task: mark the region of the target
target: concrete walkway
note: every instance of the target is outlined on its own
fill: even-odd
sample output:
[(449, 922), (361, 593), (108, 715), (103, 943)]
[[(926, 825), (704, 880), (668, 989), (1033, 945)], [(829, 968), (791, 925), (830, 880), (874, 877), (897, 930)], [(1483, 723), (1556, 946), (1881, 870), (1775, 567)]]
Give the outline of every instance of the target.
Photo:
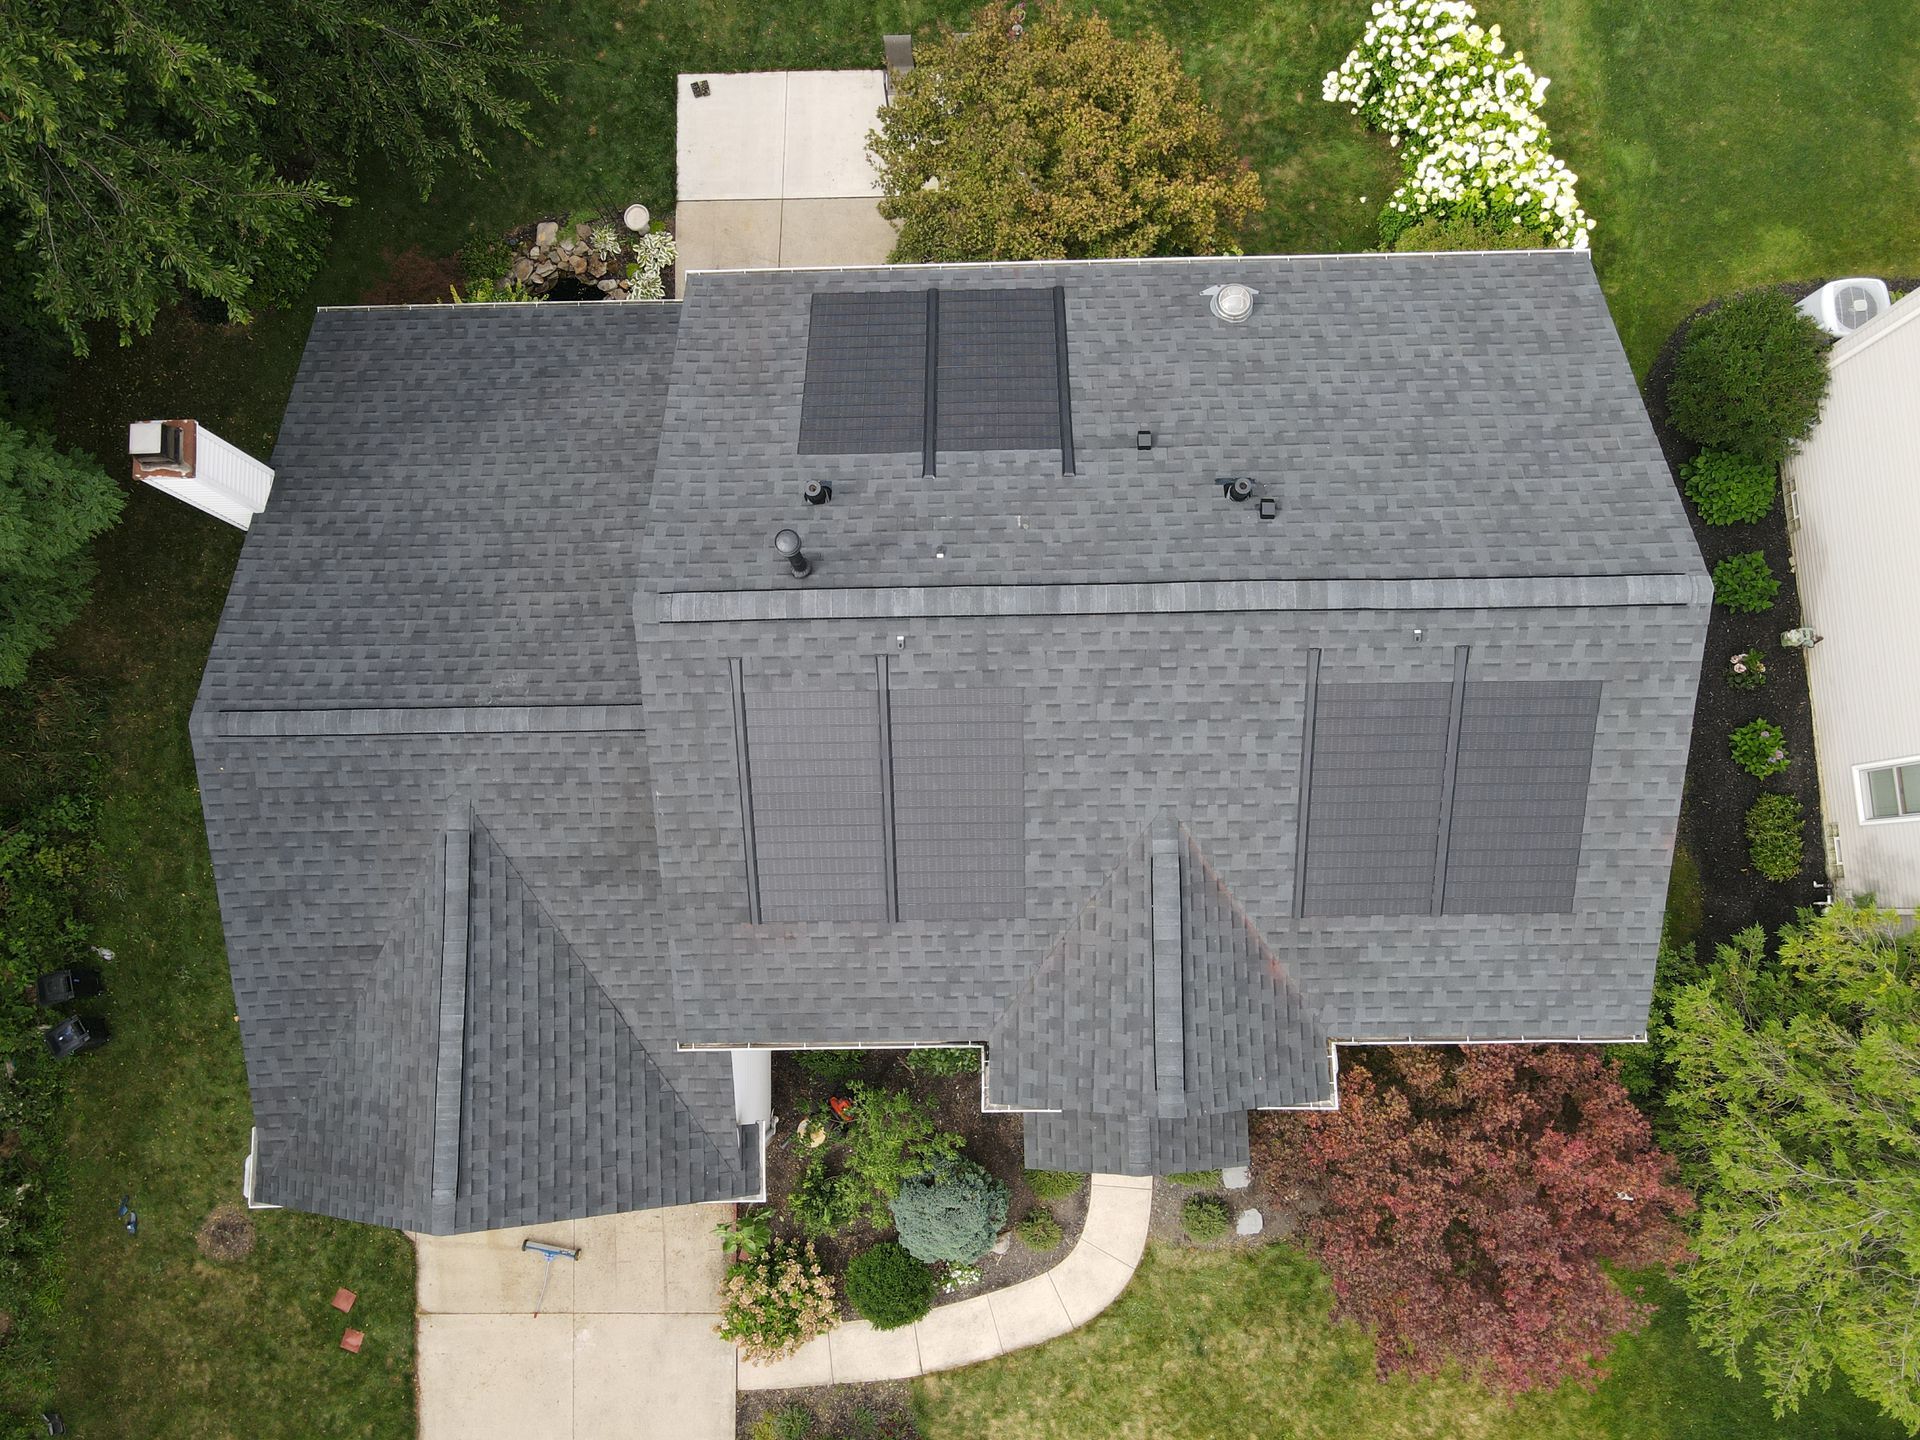
[[(733, 1440), (735, 1349), (714, 1334), (725, 1261), (713, 1230), (731, 1211), (710, 1204), (457, 1237), (413, 1236), (418, 1254), (419, 1437), (429, 1440)], [(581, 1248), (579, 1261), (556, 1260), (539, 1317), (533, 1315), (546, 1263), (519, 1247), (529, 1237)]]
[(878, 1332), (864, 1319), (845, 1323), (773, 1366), (739, 1363), (737, 1384), (740, 1390), (765, 1390), (904, 1378), (967, 1365), (1052, 1339), (1087, 1322), (1113, 1302), (1127, 1285), (1144, 1251), (1150, 1218), (1152, 1179), (1094, 1174), (1085, 1226), (1073, 1250), (1056, 1267), (1030, 1280), (956, 1304), (941, 1306), (912, 1326)]

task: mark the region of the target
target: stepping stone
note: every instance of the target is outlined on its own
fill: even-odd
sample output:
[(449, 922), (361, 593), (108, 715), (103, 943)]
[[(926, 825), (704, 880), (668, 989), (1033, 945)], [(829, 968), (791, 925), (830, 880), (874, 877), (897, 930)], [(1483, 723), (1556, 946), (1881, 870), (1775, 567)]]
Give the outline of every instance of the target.
[(1243, 1237), (1258, 1235), (1262, 1232), (1264, 1223), (1262, 1213), (1256, 1209), (1248, 1209), (1239, 1214), (1236, 1224), (1236, 1234)]
[(360, 1353), (364, 1340), (364, 1331), (348, 1327), (344, 1332), (340, 1342), (340, 1348), (354, 1354)]
[(348, 1289), (339, 1288), (330, 1302), (333, 1308), (343, 1313), (350, 1312), (357, 1298), (356, 1293)]
[(1229, 1190), (1240, 1190), (1248, 1188), (1250, 1184), (1250, 1169), (1246, 1166), (1225, 1167), (1221, 1172), (1223, 1187)]

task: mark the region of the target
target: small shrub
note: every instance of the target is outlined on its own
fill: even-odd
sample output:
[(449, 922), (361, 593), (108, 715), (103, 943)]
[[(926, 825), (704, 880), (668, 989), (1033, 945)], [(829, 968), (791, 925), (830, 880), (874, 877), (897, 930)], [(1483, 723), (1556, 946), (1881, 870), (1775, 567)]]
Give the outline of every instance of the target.
[(1025, 1183), (1034, 1195), (1043, 1200), (1053, 1200), (1062, 1199), (1077, 1193), (1087, 1180), (1086, 1173), (1029, 1169), (1024, 1172)]
[(809, 1237), (820, 1238), (843, 1229), (859, 1217), (867, 1203), (865, 1188), (856, 1177), (846, 1173), (829, 1174), (824, 1156), (816, 1156), (809, 1164), (788, 1198), (788, 1213)]
[(906, 1181), (892, 1201), (892, 1215), (902, 1245), (919, 1260), (971, 1264), (991, 1247), (1006, 1217), (1008, 1194), (1005, 1186), (972, 1161), (953, 1159)]
[(1187, 1187), (1210, 1186), (1220, 1183), (1220, 1172), (1216, 1170), (1204, 1170), (1200, 1171), (1178, 1172), (1169, 1175), (1166, 1179), (1175, 1184)]
[(930, 1311), (936, 1288), (931, 1270), (897, 1243), (883, 1242), (858, 1255), (848, 1266), (845, 1281), (846, 1296), (856, 1311), (880, 1330), (897, 1328), (918, 1321)]
[(761, 1255), (772, 1241), (771, 1213), (762, 1207), (739, 1215), (733, 1220), (715, 1225), (715, 1233), (720, 1239), (726, 1254), (738, 1252), (749, 1258)]
[(1047, 1252), (1056, 1249), (1063, 1241), (1063, 1230), (1056, 1218), (1046, 1209), (1035, 1209), (1027, 1214), (1016, 1226), (1016, 1235), (1026, 1247), (1037, 1252)]
[(1182, 1223), (1188, 1235), (1196, 1241), (1205, 1242), (1217, 1239), (1225, 1235), (1231, 1227), (1231, 1212), (1227, 1201), (1218, 1194), (1200, 1194), (1189, 1197), (1182, 1206)]
[(925, 1076), (948, 1076), (978, 1072), (980, 1067), (980, 1051), (976, 1046), (918, 1049), (909, 1051), (902, 1062), (915, 1074)]
[[(931, 1104), (921, 1103), (904, 1092), (855, 1084), (849, 1127), (848, 1175), (857, 1178), (875, 1223), (884, 1223), (886, 1208), (907, 1180), (959, 1155), (963, 1142), (961, 1135), (937, 1129)], [(974, 1258), (925, 1256), (921, 1258)]]
[(750, 1440), (809, 1440), (817, 1434), (817, 1420), (810, 1410), (798, 1403), (790, 1403), (760, 1415), (749, 1431)]
[(211, 1260), (229, 1262), (243, 1260), (253, 1252), (256, 1244), (256, 1227), (245, 1209), (236, 1204), (222, 1204), (211, 1211), (196, 1232), (195, 1242), (200, 1254)]
[(1791, 300), (1773, 290), (1739, 294), (1694, 322), (1681, 347), (1668, 391), (1669, 419), (1676, 429), (1707, 447), (1735, 453), (1776, 466), (1814, 426), (1829, 387), (1824, 336), (1814, 321), (1798, 312)]
[(1757, 648), (1738, 653), (1731, 657), (1726, 677), (1729, 685), (1735, 689), (1748, 690), (1760, 688), (1766, 681), (1767, 667), (1763, 651)]
[(1787, 769), (1790, 763), (1781, 728), (1762, 717), (1736, 729), (1730, 734), (1730, 748), (1733, 761), (1756, 778), (1766, 778)]
[(722, 1338), (737, 1342), (744, 1357), (752, 1363), (769, 1363), (795, 1353), (801, 1346), (830, 1330), (839, 1320), (833, 1283), (820, 1266), (811, 1243), (774, 1242), (760, 1257), (732, 1265), (723, 1286), (721, 1323), (715, 1329)]
[(1777, 470), (1773, 464), (1726, 451), (1708, 450), (1679, 468), (1684, 490), (1706, 524), (1717, 526), (1760, 521), (1771, 512), (1777, 491)]
[(1792, 795), (1769, 793), (1760, 797), (1748, 810), (1745, 820), (1750, 859), (1755, 869), (1770, 881), (1789, 881), (1799, 874), (1803, 863), (1802, 805)]
[(794, 1063), (806, 1074), (816, 1079), (841, 1082), (858, 1074), (866, 1058), (865, 1050), (803, 1050), (793, 1052)]
[(1780, 586), (1763, 554), (1756, 551), (1728, 557), (1715, 566), (1712, 573), (1715, 600), (1729, 610), (1738, 613), (1761, 613), (1772, 608)]

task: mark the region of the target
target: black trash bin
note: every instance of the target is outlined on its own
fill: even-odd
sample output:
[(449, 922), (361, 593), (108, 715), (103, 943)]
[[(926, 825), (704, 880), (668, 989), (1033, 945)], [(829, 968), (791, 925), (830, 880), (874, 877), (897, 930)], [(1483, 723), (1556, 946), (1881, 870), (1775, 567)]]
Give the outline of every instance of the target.
[(63, 1058), (102, 1047), (110, 1038), (110, 1031), (105, 1021), (97, 1016), (72, 1016), (49, 1028), (45, 1033), (48, 1049), (55, 1059)]
[(36, 995), (40, 1005), (51, 1008), (100, 995), (103, 989), (100, 971), (87, 967), (68, 967), (40, 975), (36, 981)]

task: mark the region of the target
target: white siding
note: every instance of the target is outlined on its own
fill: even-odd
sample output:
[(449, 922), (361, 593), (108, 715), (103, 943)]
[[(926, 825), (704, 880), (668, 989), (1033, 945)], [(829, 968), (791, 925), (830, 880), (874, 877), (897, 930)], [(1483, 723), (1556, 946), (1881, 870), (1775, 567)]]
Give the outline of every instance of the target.
[[(1874, 892), (1883, 903), (1905, 908), (1920, 905), (1920, 819), (1862, 824), (1855, 767), (1920, 755), (1920, 545), (1920, 293), (1904, 299), (1882, 318), (1836, 344), (1831, 353), (1832, 388), (1817, 429), (1786, 468), (1794, 562), (1806, 622), (1824, 639), (1807, 655), (1824, 819), (1837, 842), (1841, 867), (1834, 882), (1837, 893)], [(1726, 657), (1710, 657), (1710, 677)]]

